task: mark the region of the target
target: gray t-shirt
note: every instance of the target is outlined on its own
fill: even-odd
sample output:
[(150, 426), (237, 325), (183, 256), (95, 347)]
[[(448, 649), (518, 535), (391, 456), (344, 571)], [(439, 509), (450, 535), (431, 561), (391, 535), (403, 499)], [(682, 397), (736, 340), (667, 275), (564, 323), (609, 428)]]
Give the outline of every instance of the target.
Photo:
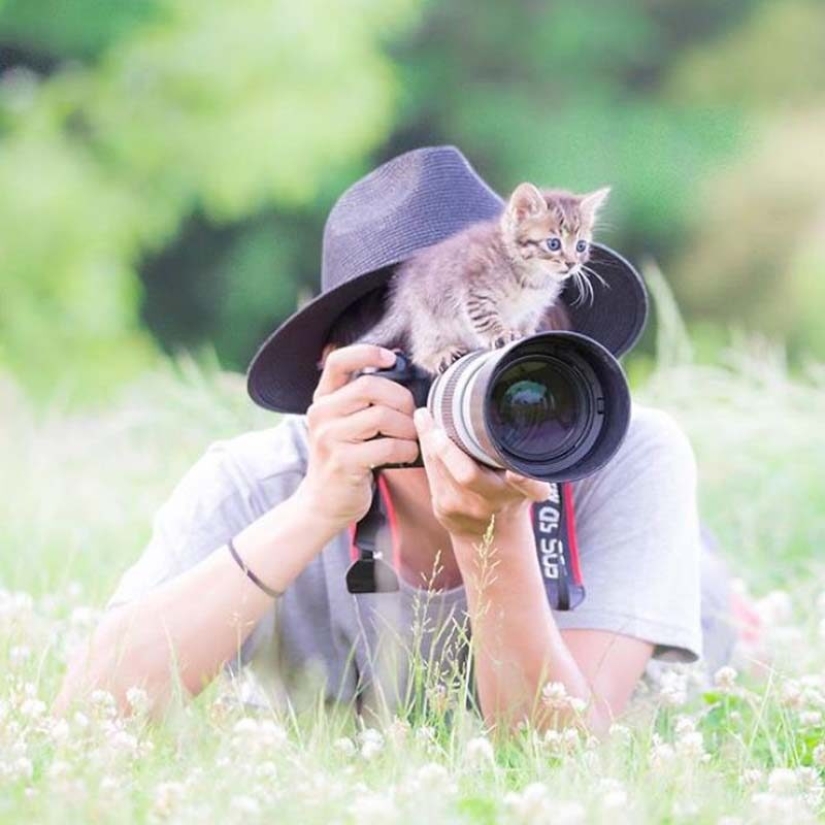
[[(601, 471), (572, 484), (581, 567), (587, 594), (584, 603), (574, 611), (553, 613), (559, 628), (598, 628), (654, 642), (654, 658), (690, 662), (702, 653), (704, 623), (706, 657), (711, 668), (722, 665), (730, 651), (731, 635), (725, 623), (727, 578), (716, 559), (703, 545), (697, 511), (695, 459), (689, 441), (673, 419), (664, 412), (634, 403), (628, 435), (616, 455)], [(350, 533), (344, 530), (317, 555), (250, 634), (230, 670), (250, 662), (267, 688), (290, 695), (319, 682), (328, 699), (348, 701), (367, 684), (393, 706), (409, 695), (409, 660), (447, 679), (464, 664), (466, 653), (466, 598), (463, 586), (435, 593), (402, 581), (399, 593), (350, 595), (345, 588), (345, 573), (350, 561)], [(286, 415), (273, 427), (214, 442), (182, 478), (154, 518), (152, 536), (139, 560), (125, 572), (106, 608), (133, 600), (216, 552), (227, 552), (224, 542), (293, 493), (306, 472), (307, 436), (304, 417)]]

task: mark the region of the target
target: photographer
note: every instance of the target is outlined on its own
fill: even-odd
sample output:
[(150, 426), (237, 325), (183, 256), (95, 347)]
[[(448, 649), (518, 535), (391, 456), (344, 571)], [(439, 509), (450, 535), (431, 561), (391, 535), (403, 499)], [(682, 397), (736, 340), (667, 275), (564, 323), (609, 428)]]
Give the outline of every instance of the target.
[[(495, 216), (502, 203), (455, 149), (442, 147), (403, 154), (356, 183), (337, 201), (325, 228), (322, 294), (287, 321), (262, 345), (249, 370), (249, 393), (262, 406), (292, 412), (273, 427), (212, 444), (157, 513), (150, 543), (137, 563), (125, 573), (87, 647), (71, 661), (55, 711), (94, 686), (111, 690), (124, 708), (127, 688), (140, 684), (151, 694), (159, 714), (178, 683), (195, 695), (223, 668), (250, 662), (271, 667), (290, 699), (314, 674), (329, 701), (356, 702), (363, 713), (390, 711), (407, 698), (410, 661), (416, 654), (443, 672), (463, 661), (460, 634), (455, 649), (445, 641), (467, 615), (471, 637), (474, 686), (485, 721), (506, 728), (526, 718), (539, 725), (558, 724), (563, 715), (540, 700), (544, 685), (558, 683), (582, 705), (585, 724), (598, 733), (621, 714), (651, 657), (692, 662), (703, 652), (712, 669), (725, 662), (733, 636), (725, 622), (728, 583), (701, 541), (696, 502), (696, 470), (691, 446), (676, 424), (664, 413), (633, 404), (627, 436), (612, 459), (598, 471), (572, 484), (577, 541), (588, 598), (573, 611), (552, 610), (537, 561), (530, 506), (549, 497), (548, 484), (480, 465), (453, 443), (403, 385), (361, 371), (392, 367), (396, 353), (369, 344), (350, 344), (365, 318), (371, 323), (390, 265), (474, 221)], [(568, 308), (571, 328), (598, 339), (617, 355), (634, 343), (644, 323), (644, 292), (632, 268), (606, 249), (603, 273), (609, 284), (589, 307)], [(376, 491), (374, 468), (416, 461), (420, 451), (425, 467), (382, 469), (377, 478), (391, 511), (386, 539), (400, 587), (396, 593), (351, 594), (345, 584), (353, 546), (351, 528), (368, 513)]]

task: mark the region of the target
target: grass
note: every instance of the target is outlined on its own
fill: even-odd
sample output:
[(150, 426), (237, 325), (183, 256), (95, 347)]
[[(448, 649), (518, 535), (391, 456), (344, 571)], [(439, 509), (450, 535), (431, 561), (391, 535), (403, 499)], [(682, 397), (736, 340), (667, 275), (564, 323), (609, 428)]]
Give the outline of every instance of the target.
[(195, 701), (177, 710), (163, 727), (145, 723), (140, 692), (134, 693), (135, 716), (117, 719), (105, 693), (62, 722), (47, 714), (69, 651), (94, 625), (100, 605), (149, 537), (153, 512), (210, 441), (272, 424), (275, 419), (246, 400), (243, 378), (181, 358), (130, 386), (108, 409), (70, 416), (56, 400), (46, 411), (33, 409), (11, 381), (0, 382), (0, 444), (4, 469), (0, 483), (0, 822), (172, 821), (385, 822), (721, 822), (816, 821), (823, 812), (825, 604), (819, 597), (825, 578), (818, 551), (825, 543), (825, 441), (819, 432), (825, 417), (825, 366), (811, 364), (802, 377), (789, 377), (781, 350), (755, 339), (742, 339), (715, 365), (697, 364), (661, 281), (648, 272), (661, 320), (658, 365), (634, 390), (637, 398), (670, 411), (690, 435), (699, 461), (702, 517), (714, 529), (737, 576), (754, 592), (766, 621), (775, 659), (766, 677), (723, 675), (716, 687), (698, 683), (696, 669), (677, 669), (642, 686), (629, 719), (599, 743), (572, 729), (544, 736), (528, 729), (494, 751), (478, 719), (448, 695), (415, 716), (412, 726), (399, 719), (381, 731), (360, 728), (348, 713), (311, 709), (297, 715), (244, 709), (241, 684), (218, 679)]

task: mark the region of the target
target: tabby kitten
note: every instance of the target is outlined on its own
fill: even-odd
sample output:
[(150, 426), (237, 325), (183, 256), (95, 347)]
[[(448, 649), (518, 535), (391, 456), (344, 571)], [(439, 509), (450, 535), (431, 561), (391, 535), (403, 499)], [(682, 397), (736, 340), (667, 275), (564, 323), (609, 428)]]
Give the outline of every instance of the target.
[(568, 278), (574, 278), (581, 297), (594, 294), (588, 278), (595, 273), (587, 265), (595, 220), (610, 191), (607, 187), (579, 196), (565, 190), (540, 190), (530, 183), (522, 183), (514, 190), (500, 218), (476, 223), (439, 243), (417, 252), (412, 258), (398, 265), (390, 281), (386, 309), (382, 319), (359, 340), (405, 351), (415, 363), (434, 374), (442, 371), (463, 354), (481, 348), (494, 348), (535, 333), (543, 316), (553, 307)]

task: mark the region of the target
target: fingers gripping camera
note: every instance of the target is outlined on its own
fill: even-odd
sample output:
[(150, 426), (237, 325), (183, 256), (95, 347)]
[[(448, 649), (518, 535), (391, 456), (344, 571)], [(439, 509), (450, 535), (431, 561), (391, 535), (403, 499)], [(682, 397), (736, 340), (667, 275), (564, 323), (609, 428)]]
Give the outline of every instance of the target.
[(394, 367), (375, 373), (405, 386), (412, 392), (417, 406), (427, 406), (434, 419), (461, 449), (483, 464), (500, 469), (510, 469), (525, 476), (548, 482), (573, 481), (597, 471), (616, 453), (626, 434), (630, 415), (630, 393), (623, 370), (614, 356), (602, 345), (579, 333), (554, 331), (533, 335), (496, 350), (479, 350), (463, 356), (436, 377), (410, 363), (404, 355), (399, 355)]

